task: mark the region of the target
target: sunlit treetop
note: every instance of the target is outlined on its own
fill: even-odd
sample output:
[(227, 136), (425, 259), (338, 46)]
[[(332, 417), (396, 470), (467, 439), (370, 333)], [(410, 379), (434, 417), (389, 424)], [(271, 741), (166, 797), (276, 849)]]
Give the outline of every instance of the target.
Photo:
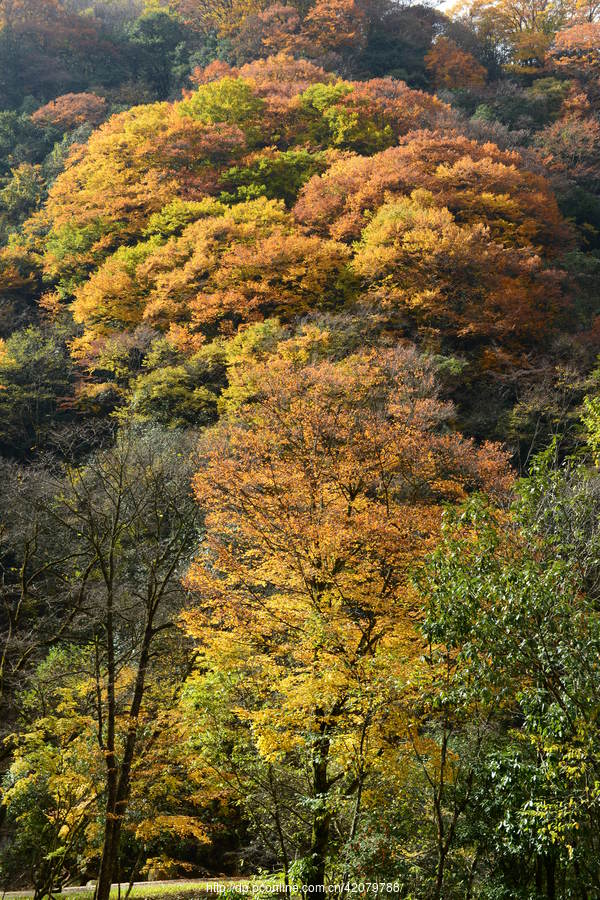
[(106, 100), (102, 97), (92, 93), (81, 92), (65, 94), (37, 109), (31, 117), (34, 122), (43, 126), (50, 126), (55, 127), (62, 131), (66, 131), (76, 128), (81, 125), (88, 124), (97, 126), (106, 118), (107, 110)]
[(46, 206), (30, 228), (45, 235), (45, 268), (51, 276), (68, 280), (85, 275), (111, 251), (140, 235), (149, 216), (176, 197), (196, 200), (208, 194), (219, 195), (221, 170), (237, 163), (247, 152), (269, 147), (281, 152), (296, 146), (320, 150), (330, 148), (369, 153), (389, 147), (410, 130), (444, 123), (451, 116), (447, 107), (438, 100), (392, 79), (355, 83), (334, 79), (313, 65), (281, 56), (233, 70), (214, 81), (207, 80), (177, 103), (158, 103), (136, 107), (113, 117), (92, 135), (86, 146), (74, 150), (66, 168), (53, 185)]
[(128, 371), (128, 358), (143, 359), (154, 339), (165, 339), (187, 358), (206, 344), (273, 316), (287, 325), (314, 314), (375, 316), (390, 336), (414, 339), (433, 352), (470, 354), (486, 369), (525, 364), (531, 346), (547, 346), (567, 311), (565, 276), (556, 265), (572, 241), (548, 181), (526, 169), (520, 154), (460, 135), (454, 113), (436, 98), (389, 77), (356, 82), (336, 78), (311, 63), (280, 55), (235, 69), (218, 62), (195, 74), (197, 85), (179, 101), (138, 106), (112, 117), (93, 133), (86, 146), (74, 148), (66, 169), (52, 185), (46, 205), (25, 225), (32, 249), (39, 251), (54, 303), (68, 305), (81, 331), (72, 344), (73, 354), (91, 370)]
[(456, 4), (453, 11), (454, 15), (476, 34), (480, 40), (488, 44), (510, 74), (520, 75), (543, 69), (548, 54), (562, 47), (572, 53), (576, 44), (580, 44), (580, 53), (593, 34), (600, 16), (600, 4), (595, 0), (504, 0), (467, 0)]
[(550, 185), (544, 178), (525, 170), (518, 153), (501, 150), (492, 143), (480, 144), (455, 132), (437, 132), (423, 131), (400, 138), (397, 146), (367, 158), (353, 155), (334, 163), (326, 173), (311, 180), (302, 191), (295, 209), (298, 220), (315, 231), (346, 240), (357, 238), (373, 210), (378, 207), (388, 194), (404, 195), (417, 187), (427, 189), (462, 222), (484, 224), (495, 238), (503, 243), (520, 247), (537, 246), (552, 254), (562, 249), (569, 236)]

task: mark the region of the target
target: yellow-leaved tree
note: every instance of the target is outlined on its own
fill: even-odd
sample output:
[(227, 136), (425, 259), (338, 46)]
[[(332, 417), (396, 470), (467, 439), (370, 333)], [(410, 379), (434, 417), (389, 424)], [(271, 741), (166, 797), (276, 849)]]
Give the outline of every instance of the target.
[[(195, 477), (195, 494), (205, 513), (205, 536), (187, 581), (199, 599), (184, 621), (198, 648), (198, 668), (188, 688), (195, 753), (205, 757), (227, 785), (236, 782), (249, 795), (252, 781), (272, 782), (273, 772), (301, 774), (283, 784), (300, 819), (293, 826), (283, 821), (288, 812), (272, 790), (272, 812), (284, 867), (291, 855), (287, 843), (292, 830), (300, 834), (293, 849), (304, 853), (303, 883), (322, 886), (332, 842), (343, 843), (356, 834), (367, 782), (391, 714), (401, 729), (401, 704), (395, 705), (419, 664), (421, 643), (412, 626), (417, 615), (409, 571), (437, 539), (443, 502), (463, 498), (471, 488), (504, 491), (510, 480), (505, 455), (494, 445), (479, 449), (445, 427), (452, 409), (437, 398), (432, 366), (409, 347), (315, 362), (316, 335), (313, 348), (284, 341), (266, 363), (257, 363), (246, 373), (250, 388), (243, 403), (202, 439), (202, 467)], [(226, 727), (228, 747), (215, 759), (215, 742)], [(243, 750), (234, 751), (236, 733), (243, 735)]]

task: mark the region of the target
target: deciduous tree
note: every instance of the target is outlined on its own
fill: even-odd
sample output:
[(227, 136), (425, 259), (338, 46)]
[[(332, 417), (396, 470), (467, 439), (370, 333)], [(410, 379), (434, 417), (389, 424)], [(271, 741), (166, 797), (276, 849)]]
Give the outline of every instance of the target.
[(322, 886), (330, 844), (335, 785), (345, 784), (344, 793), (355, 800), (356, 816), (360, 817), (360, 795), (369, 753), (376, 752), (383, 709), (417, 662), (412, 616), (415, 610), (407, 576), (410, 568), (436, 539), (442, 502), (460, 497), (471, 487), (484, 484), (502, 491), (510, 481), (504, 456), (493, 446), (477, 451), (472, 444), (439, 429), (449, 412), (435, 397), (431, 370), (412, 350), (400, 350), (301, 367), (281, 358), (252, 373), (258, 396), (239, 410), (235, 419), (210, 432), (202, 444), (202, 465), (194, 481), (197, 500), (205, 512), (207, 533), (187, 581), (198, 597), (196, 607), (185, 616), (188, 632), (196, 639), (201, 663), (198, 679), (234, 668), (256, 687), (246, 696), (243, 680), (233, 684), (233, 713), (248, 731), (257, 756), (268, 764), (281, 762), (290, 754), (299, 754), (310, 777), (310, 811), (305, 879), (310, 884)]

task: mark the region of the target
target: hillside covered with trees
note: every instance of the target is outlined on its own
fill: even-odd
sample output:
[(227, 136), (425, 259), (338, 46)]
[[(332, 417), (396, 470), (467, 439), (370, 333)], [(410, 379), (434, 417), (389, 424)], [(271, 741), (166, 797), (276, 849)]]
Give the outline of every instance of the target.
[(591, 0), (469, 0), (450, 9), (386, 0), (172, 0), (0, 0), (0, 888), (31, 888), (40, 900), (68, 885), (95, 883), (95, 900), (108, 900), (112, 882), (222, 874), (272, 876), (285, 892), (389, 893), (414, 900), (592, 900), (600, 894), (600, 7)]

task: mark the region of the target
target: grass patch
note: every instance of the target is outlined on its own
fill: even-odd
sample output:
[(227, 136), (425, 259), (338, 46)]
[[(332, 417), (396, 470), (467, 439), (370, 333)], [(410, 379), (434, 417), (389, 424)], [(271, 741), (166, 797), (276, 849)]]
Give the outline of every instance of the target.
[[(174, 882), (162, 884), (135, 885), (129, 895), (129, 900), (158, 900), (167, 896), (171, 900), (191, 900), (196, 897), (203, 898), (212, 897), (216, 900), (220, 896), (214, 891), (209, 891), (207, 885), (220, 882), (219, 878), (207, 881), (200, 881), (192, 883), (180, 883)], [(93, 889), (85, 890), (68, 891), (60, 893), (53, 893), (52, 900), (93, 900), (94, 893)], [(118, 900), (119, 896), (118, 889), (113, 887), (110, 896), (111, 900)], [(121, 888), (120, 898), (124, 900), (126, 893), (126, 888)], [(227, 881), (222, 883), (227, 886)], [(238, 879), (232, 879), (235, 883)]]

